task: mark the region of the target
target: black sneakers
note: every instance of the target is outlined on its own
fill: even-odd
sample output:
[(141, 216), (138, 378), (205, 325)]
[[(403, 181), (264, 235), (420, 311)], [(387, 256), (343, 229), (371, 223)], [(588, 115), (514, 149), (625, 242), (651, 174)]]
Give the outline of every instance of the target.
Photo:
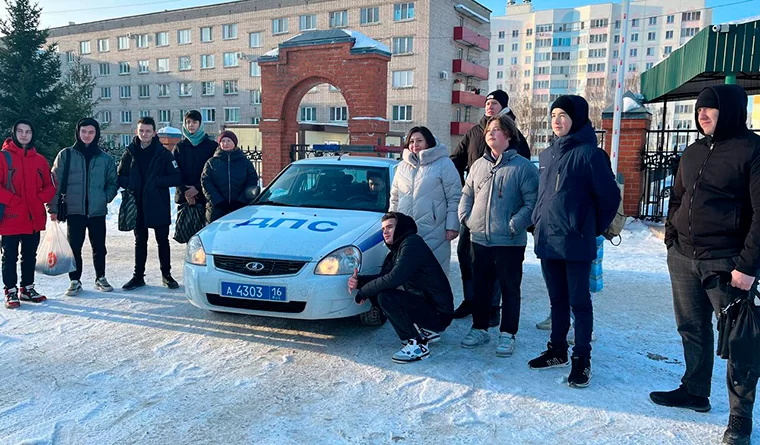
[(179, 286), (178, 282), (170, 275), (168, 274), (162, 277), (162, 284), (170, 289), (177, 289)]
[(581, 357), (575, 356), (571, 356), (572, 365), (571, 372), (567, 381), (569, 386), (575, 388), (583, 388), (589, 386), (591, 375), (591, 364), (590, 357), (586, 356)]
[(711, 407), (708, 397), (695, 396), (689, 393), (686, 387), (682, 384), (679, 388), (671, 391), (658, 391), (650, 393), (650, 398), (655, 404), (663, 406), (684, 408), (691, 409), (698, 412), (706, 412), (710, 411)]
[(550, 341), (547, 345), (547, 351), (542, 352), (540, 356), (528, 362), (530, 369), (547, 369), (557, 367), (566, 367), (569, 363), (567, 355), (567, 351), (559, 351), (553, 348), (553, 347)]
[(133, 276), (129, 281), (122, 286), (122, 289), (127, 290), (133, 290), (140, 287), (145, 286), (146, 284), (143, 277), (139, 276)]
[(723, 436), (723, 443), (731, 445), (750, 445), (750, 438), (752, 430), (752, 419), (733, 415), (730, 415), (728, 426)]
[(468, 300), (464, 300), (459, 307), (454, 310), (453, 317), (455, 319), (460, 319), (471, 315), (473, 310), (472, 305)]

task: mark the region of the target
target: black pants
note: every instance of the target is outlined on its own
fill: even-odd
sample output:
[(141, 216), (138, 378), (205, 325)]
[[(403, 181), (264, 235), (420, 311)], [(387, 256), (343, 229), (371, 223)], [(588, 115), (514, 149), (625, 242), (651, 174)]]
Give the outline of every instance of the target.
[(83, 264), (81, 252), (87, 233), (92, 249), (94, 266), (97, 278), (105, 276), (106, 260), (107, 251), (106, 248), (106, 217), (88, 217), (84, 215), (68, 215), (67, 220), (67, 236), (76, 261), (77, 270), (73, 272), (69, 273), (70, 280), (81, 280)]
[[(171, 270), (170, 257), (169, 232), (170, 226), (166, 225), (153, 228), (158, 248), (158, 253), (160, 265), (160, 269), (163, 276), (169, 275)], [(147, 245), (149, 233), (147, 228), (137, 228), (134, 230), (135, 238), (135, 276), (144, 277), (147, 258)]]
[(570, 314), (571, 308), (575, 319), (575, 345), (573, 349), (573, 355), (580, 357), (589, 357), (591, 350), (591, 339), (593, 327), (593, 310), (591, 296), (589, 288), (589, 277), (591, 269), (591, 261), (540, 260), (550, 299), (552, 327), (551, 336), (552, 346), (559, 351), (564, 351), (568, 350), (567, 336), (570, 326)]
[(487, 330), (489, 326), (489, 320), (494, 292), (493, 290), (495, 281), (500, 284), (502, 300), (502, 311), (500, 331), (515, 335), (517, 332), (520, 318), (522, 269), (524, 260), (525, 246), (484, 246), (477, 243), (472, 243), (475, 299), (473, 314), (473, 328)]
[[(472, 282), (473, 276), (473, 266), (472, 243), (469, 229), (463, 225), (460, 228), (460, 234), (457, 246), (457, 253), (463, 285), (464, 300), (474, 304), (474, 287)], [(498, 280), (494, 281), (492, 306), (498, 307), (502, 299), (500, 286)]]
[(39, 245), (40, 239), (40, 232), (32, 234), (18, 235), (4, 235), (1, 240), (2, 248), (2, 277), (5, 288), (14, 288), (18, 283), (17, 265), (19, 253), (19, 245), (21, 249), (21, 287), (33, 284), (34, 280), (36, 260), (36, 251)]
[(423, 296), (397, 289), (380, 292), (377, 297), (378, 304), (385, 314), (401, 340), (420, 339), (419, 333), (413, 325), (440, 333), (444, 331), (450, 324), (452, 320), (452, 314), (442, 314), (436, 311), (435, 307), (425, 300)]
[[(706, 397), (710, 396), (712, 375), (715, 352), (714, 335), (712, 322), (713, 314), (718, 312), (736, 298), (736, 294), (731, 295), (718, 287), (706, 289), (703, 284), (707, 279), (721, 273), (730, 273), (735, 267), (738, 257), (708, 260), (693, 260), (686, 257), (672, 247), (668, 249), (668, 264), (671, 280), (675, 317), (678, 331), (682, 339), (686, 369), (682, 381), (690, 394)], [(732, 360), (727, 361), (727, 382), (730, 410), (731, 414), (752, 419), (758, 377), (756, 373), (738, 372)]]

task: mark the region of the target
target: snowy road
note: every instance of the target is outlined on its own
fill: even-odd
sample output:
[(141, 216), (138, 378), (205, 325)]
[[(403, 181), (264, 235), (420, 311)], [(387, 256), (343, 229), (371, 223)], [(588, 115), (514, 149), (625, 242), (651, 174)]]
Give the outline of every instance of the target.
[[(462, 349), (458, 344), (469, 328), (469, 320), (455, 320), (440, 342), (432, 345), (430, 360), (410, 365), (393, 364), (389, 357), (401, 346), (391, 327), (365, 328), (352, 319), (317, 322), (292, 321), (204, 312), (188, 304), (181, 289), (172, 291), (160, 286), (154, 242), (149, 249), (149, 287), (130, 292), (99, 293), (92, 291), (93, 273), (89, 254), (85, 255), (84, 292), (78, 297), (61, 296), (69, 281), (64, 277), (39, 277), (37, 287), (51, 298), (41, 305), (25, 304), (17, 311), (0, 310), (0, 364), (5, 382), (0, 388), (0, 443), (5, 444), (299, 444), (303, 443), (426, 444), (463, 443), (496, 444), (550, 443), (565, 444), (718, 444), (728, 417), (724, 362), (716, 360), (711, 413), (703, 414), (654, 406), (647, 397), (650, 390), (676, 388), (683, 370), (681, 346), (673, 318), (664, 245), (635, 223), (619, 248), (605, 244), (605, 291), (594, 300), (597, 340), (593, 345), (593, 380), (588, 389), (570, 389), (563, 381), (570, 369), (531, 371), (526, 362), (542, 351), (549, 335), (533, 326), (548, 315), (548, 303), (537, 260), (529, 251), (525, 266), (522, 314), (516, 354), (509, 359), (494, 356), (495, 341), (474, 351)], [(108, 278), (118, 287), (132, 276), (132, 235), (109, 231)], [(181, 283), (183, 249), (172, 241), (174, 274)], [(462, 297), (455, 257), (451, 273), (457, 299)]]

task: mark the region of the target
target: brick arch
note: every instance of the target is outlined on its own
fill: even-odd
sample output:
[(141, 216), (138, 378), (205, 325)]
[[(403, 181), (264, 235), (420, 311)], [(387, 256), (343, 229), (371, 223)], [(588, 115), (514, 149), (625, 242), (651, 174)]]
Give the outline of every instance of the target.
[(317, 44), (308, 41), (298, 45), (281, 44), (277, 56), (266, 56), (259, 59), (261, 69), (262, 117), (259, 128), (262, 134), (263, 180), (266, 185), (290, 162), (290, 146), (295, 143), (298, 130), (298, 111), (301, 100), (312, 87), (324, 83), (330, 84), (340, 89), (348, 108), (349, 117), (348, 128), (351, 144), (370, 145), (384, 145), (389, 126), (386, 116), (387, 104), (387, 73), (390, 55), (369, 51), (353, 50), (355, 39), (342, 41)]

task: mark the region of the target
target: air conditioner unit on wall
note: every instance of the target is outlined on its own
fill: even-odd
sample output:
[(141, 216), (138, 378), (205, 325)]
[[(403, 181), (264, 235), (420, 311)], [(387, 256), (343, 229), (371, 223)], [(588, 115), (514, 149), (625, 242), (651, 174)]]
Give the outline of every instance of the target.
[(449, 76), (449, 73), (446, 71), (441, 71), (439, 74), (439, 79), (442, 80), (448, 80)]

